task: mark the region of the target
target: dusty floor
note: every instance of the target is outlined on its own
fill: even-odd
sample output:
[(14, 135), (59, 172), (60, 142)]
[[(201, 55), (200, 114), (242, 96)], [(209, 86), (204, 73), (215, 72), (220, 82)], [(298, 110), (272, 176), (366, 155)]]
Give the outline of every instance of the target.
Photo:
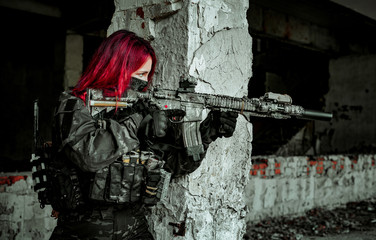
[(292, 218), (284, 217), (265, 220), (247, 227), (247, 233), (243, 239), (266, 239), (307, 240), (372, 240), (376, 239), (376, 198), (364, 201), (348, 203), (346, 206), (337, 208), (330, 211), (322, 208), (313, 209), (306, 212), (304, 216)]
[(360, 232), (358, 231), (345, 234), (330, 235), (325, 237), (304, 237), (303, 240), (375, 240), (376, 238), (376, 230), (372, 230), (368, 231), (364, 231)]

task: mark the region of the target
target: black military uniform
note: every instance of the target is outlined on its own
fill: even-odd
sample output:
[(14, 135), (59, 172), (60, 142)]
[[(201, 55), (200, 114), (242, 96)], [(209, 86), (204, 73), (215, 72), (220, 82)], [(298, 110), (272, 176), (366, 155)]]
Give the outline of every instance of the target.
[[(159, 139), (155, 138), (147, 144), (140, 140), (139, 127), (145, 117), (145, 112), (134, 112), (120, 118), (106, 118), (101, 120), (91, 116), (83, 101), (65, 91), (60, 97), (54, 120), (54, 137), (53, 141), (55, 152), (51, 169), (53, 177), (50, 196), (53, 208), (59, 213), (57, 226), (50, 239), (154, 239), (148, 230), (144, 214), (145, 198), (145, 190), (143, 186), (128, 186), (124, 179), (115, 179), (120, 175), (127, 175), (122, 163), (121, 169), (116, 167), (129, 152), (136, 151), (146, 146), (155, 153), (156, 157), (164, 161), (163, 169), (171, 173), (174, 178), (192, 172), (199, 167), (204, 154), (201, 155), (201, 160), (195, 161), (186, 155), (183, 146), (181, 133), (178, 126), (170, 126), (165, 137)], [(220, 135), (217, 131), (213, 131), (213, 116), (209, 116), (202, 125), (201, 131), (205, 148)], [(134, 191), (141, 191), (130, 198), (108, 197), (112, 191), (119, 192), (124, 195), (124, 185)], [(140, 181), (141, 185), (149, 178), (145, 175), (145, 171), (141, 171), (143, 175)], [(137, 169), (133, 168), (132, 173), (137, 177)], [(236, 123), (236, 116), (231, 120), (235, 119), (234, 128)], [(116, 181), (120, 185), (115, 187)], [(157, 201), (147, 201), (148, 203)], [(116, 170), (119, 174), (115, 175)]]

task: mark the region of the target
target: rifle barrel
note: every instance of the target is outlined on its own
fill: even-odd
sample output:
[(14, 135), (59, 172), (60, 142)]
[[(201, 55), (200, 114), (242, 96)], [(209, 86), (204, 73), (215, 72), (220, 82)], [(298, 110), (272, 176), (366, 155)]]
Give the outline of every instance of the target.
[(303, 119), (316, 120), (330, 121), (333, 117), (333, 115), (332, 113), (322, 112), (314, 110), (307, 110), (307, 108), (299, 118)]

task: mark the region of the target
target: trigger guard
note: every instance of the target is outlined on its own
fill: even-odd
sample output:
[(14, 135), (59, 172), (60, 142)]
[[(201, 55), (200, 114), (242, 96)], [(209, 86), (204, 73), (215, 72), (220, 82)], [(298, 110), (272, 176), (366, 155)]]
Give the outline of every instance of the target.
[(183, 123), (184, 122), (184, 118), (186, 114), (187, 113), (183, 110), (179, 109), (174, 109), (172, 110), (165, 110), (166, 114), (166, 115), (171, 123), (175, 123), (175, 124), (179, 123)]
[(184, 122), (183, 118), (179, 120), (176, 120), (172, 118), (174, 117), (170, 118), (169, 119), (170, 122), (175, 124), (182, 123)]

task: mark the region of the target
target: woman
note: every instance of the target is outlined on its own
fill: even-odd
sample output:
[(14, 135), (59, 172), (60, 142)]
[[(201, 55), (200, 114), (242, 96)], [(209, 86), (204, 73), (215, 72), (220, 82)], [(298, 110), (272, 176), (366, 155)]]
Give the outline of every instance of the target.
[[(131, 164), (132, 156), (146, 150), (153, 154), (148, 157), (164, 163), (159, 166), (176, 177), (192, 172), (199, 167), (201, 161), (193, 161), (184, 151), (181, 133), (179, 125), (170, 123), (163, 114), (153, 114), (154, 119), (150, 117), (150, 112), (141, 101), (131, 110), (124, 111), (120, 109), (105, 115), (91, 116), (85, 103), (87, 88), (101, 89), (104, 95), (119, 97), (129, 89), (145, 91), (152, 79), (157, 61), (153, 48), (147, 41), (126, 30), (120, 30), (107, 38), (98, 48), (86, 70), (72, 91), (63, 92), (60, 97), (54, 120), (54, 159), (51, 169), (52, 177), (51, 203), (55, 211), (58, 222), (50, 239), (154, 239), (148, 230), (143, 210), (145, 205), (155, 204), (158, 199), (147, 189), (154, 190), (161, 175), (151, 175), (140, 162)], [(232, 135), (235, 127), (237, 114), (214, 112), (202, 123), (200, 129), (205, 148), (218, 137)], [(164, 136), (151, 136), (153, 131), (145, 132), (145, 126), (154, 120), (158, 121), (163, 128)], [(219, 133), (219, 127), (224, 128), (226, 133)], [(124, 160), (124, 156), (129, 156), (129, 160)]]

